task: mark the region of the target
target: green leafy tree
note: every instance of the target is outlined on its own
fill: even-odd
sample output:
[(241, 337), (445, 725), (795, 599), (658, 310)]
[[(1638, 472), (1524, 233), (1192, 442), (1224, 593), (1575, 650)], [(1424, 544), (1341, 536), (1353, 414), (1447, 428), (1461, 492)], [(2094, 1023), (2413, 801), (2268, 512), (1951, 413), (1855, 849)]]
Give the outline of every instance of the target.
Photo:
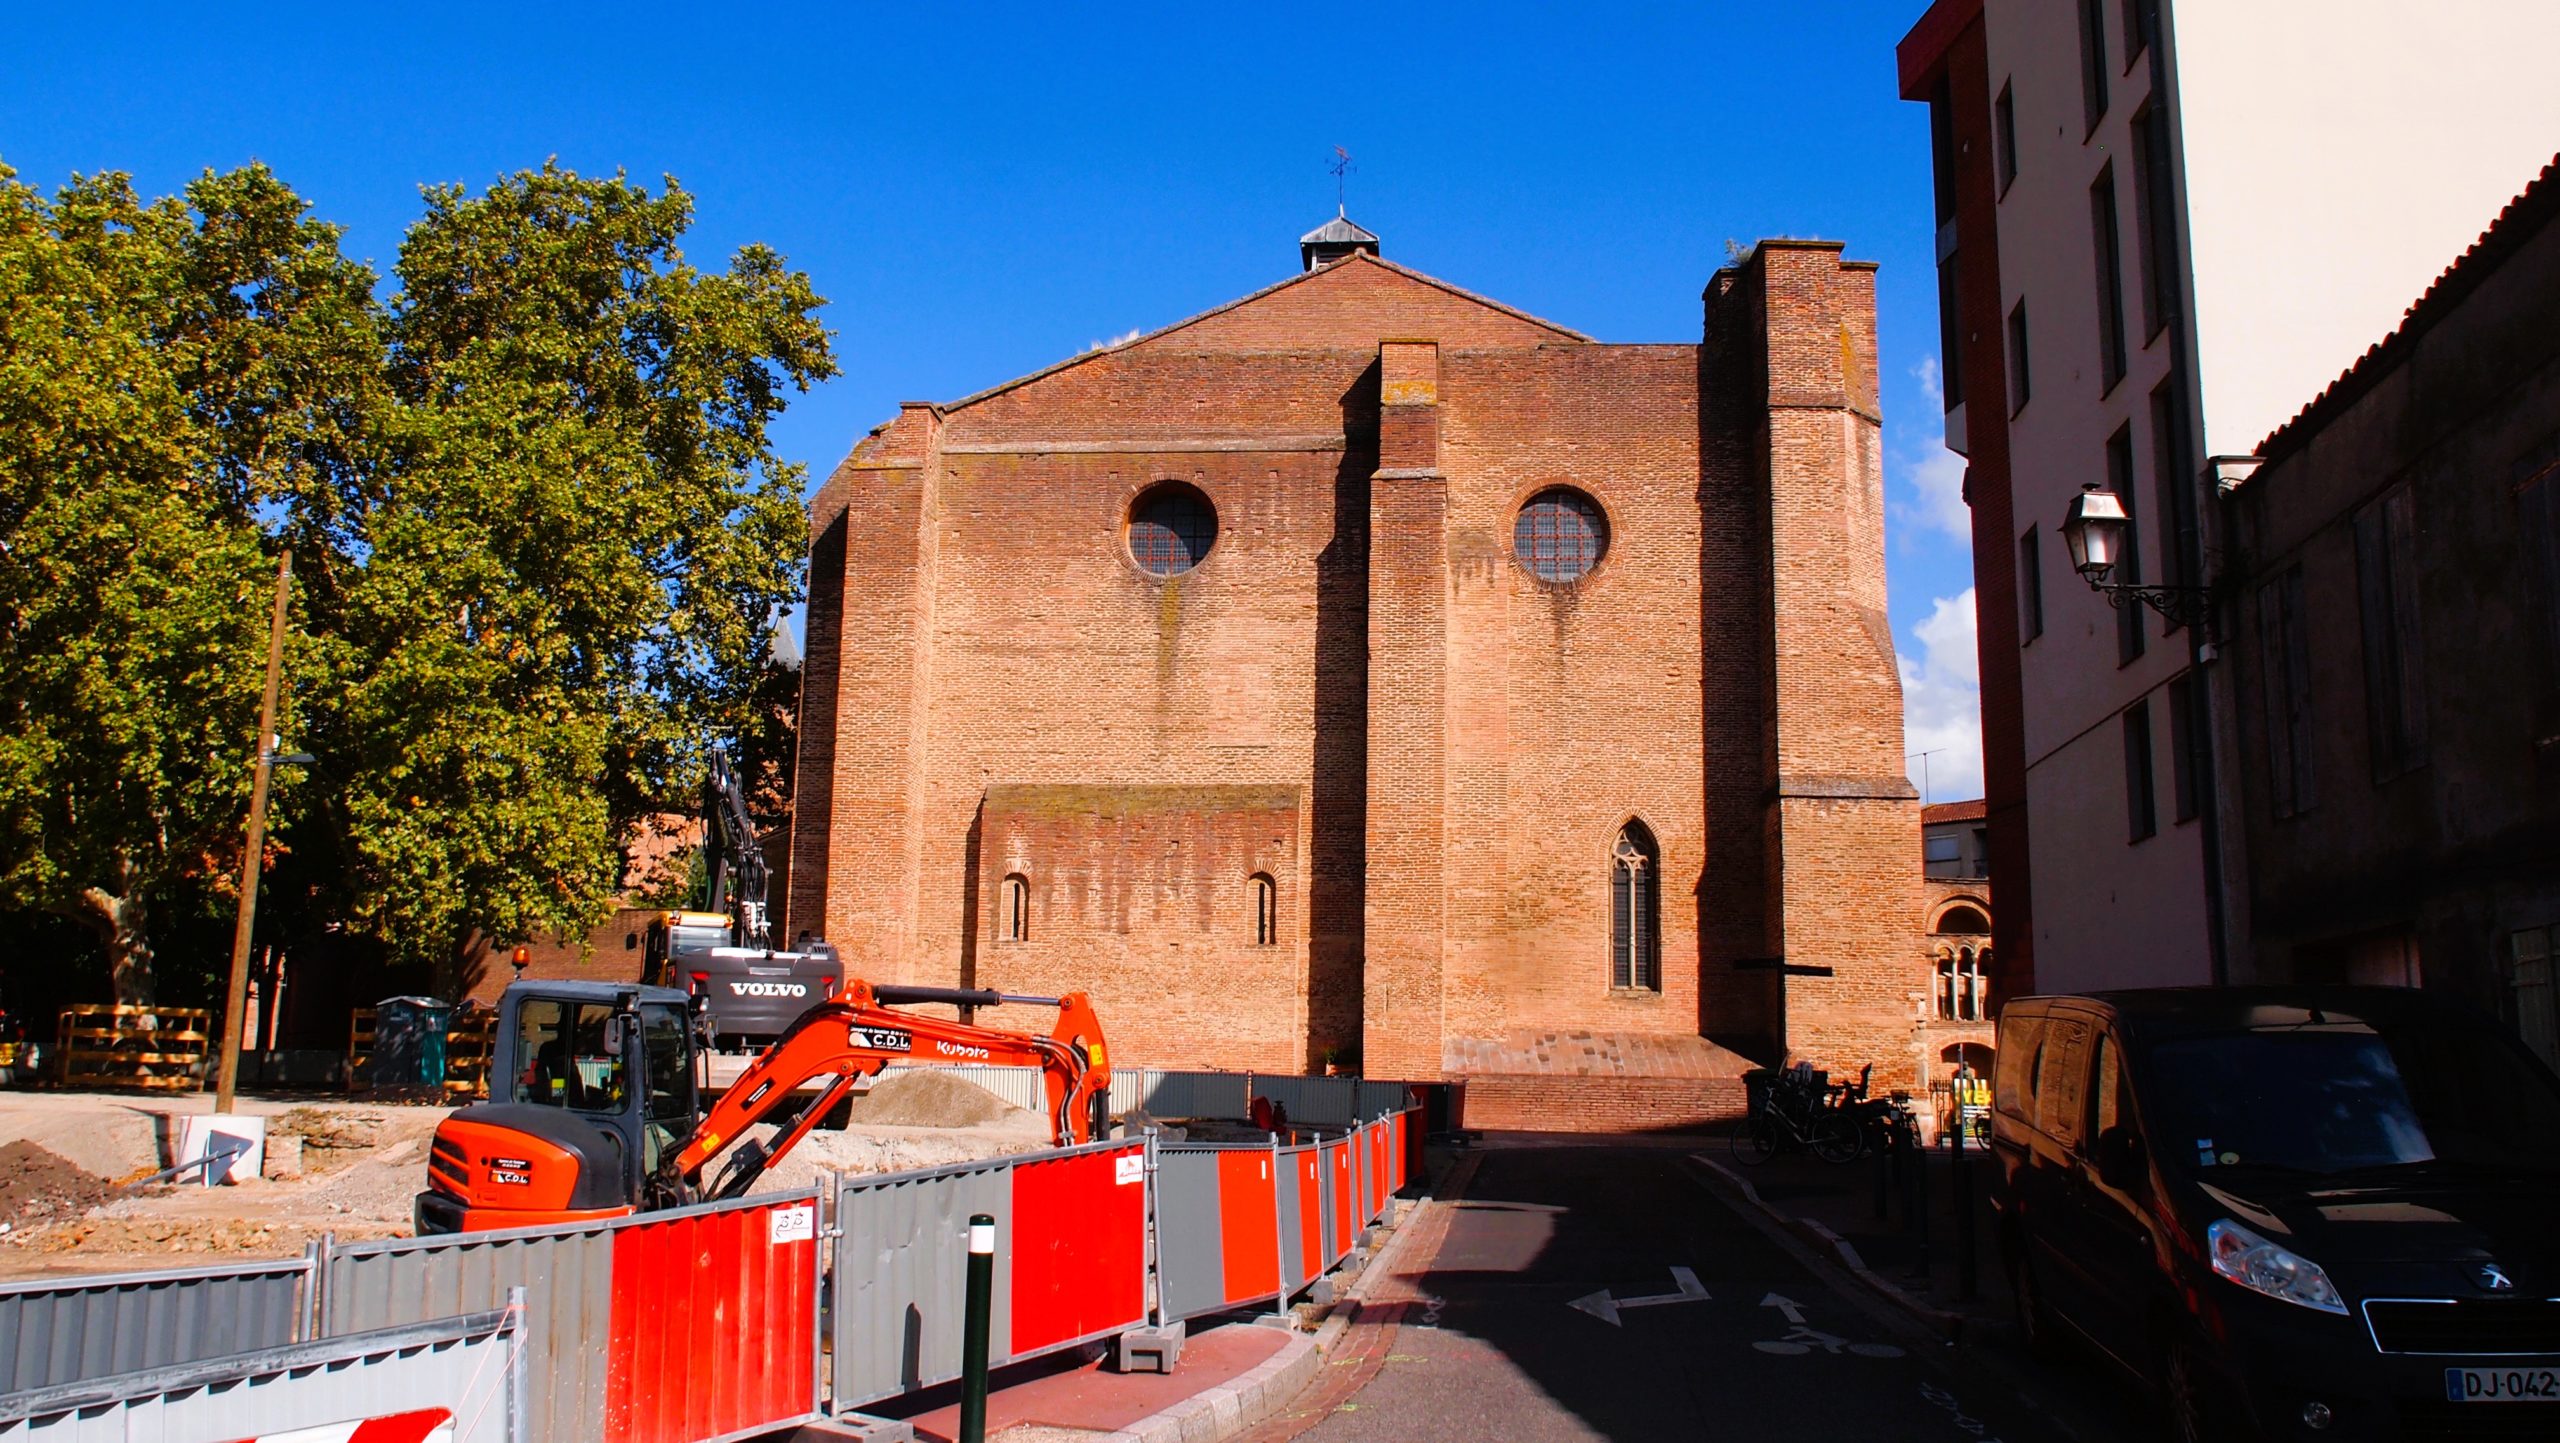
[(265, 599), (274, 561), (257, 513), (291, 505), (324, 522), (334, 506), (307, 505), (352, 474), (349, 425), (377, 362), (367, 272), (338, 255), (336, 229), (317, 223), (271, 174), (255, 168), (200, 180), (180, 199), (142, 205), (121, 174), (74, 180), (50, 202), (0, 169), (0, 666), (0, 903), (51, 911), (87, 924), (105, 945), (119, 1001), (149, 1003), (156, 991), (152, 911), (236, 868), (263, 657)]
[(151, 908), (181, 894), (222, 901), (237, 867), (275, 549), (296, 556), (286, 736), (318, 762), (275, 792), (265, 926), (274, 932), (340, 924), (383, 940), (405, 961), (444, 961), (473, 927), (501, 937), (586, 929), (606, 913), (642, 819), (693, 803), (710, 739), (771, 732), (765, 622), (800, 598), (806, 537), (799, 470), (773, 455), (767, 429), (789, 391), (835, 373), (809, 282), (759, 246), (706, 273), (680, 253), (691, 198), (545, 166), (475, 194), (435, 188), (401, 250), (392, 297), (263, 167), (201, 178), (179, 199), (142, 205), (121, 176), (75, 182), (50, 202), (0, 172), (0, 775), (0, 903), (81, 917), (108, 945), (120, 998), (152, 993)]
[(835, 373), (811, 286), (761, 245), (741, 249), (721, 273), (693, 268), (678, 249), (693, 203), (672, 181), (654, 195), (620, 177), (589, 180), (548, 165), (475, 195), (441, 187), (402, 247), (386, 322), (386, 374), (399, 401), (398, 442), (364, 529), (363, 581), (348, 595), (331, 731), (352, 753), (342, 805), (360, 921), (375, 933), (422, 954), (448, 951), (470, 925), (503, 938), (586, 930), (609, 912), (632, 837), (651, 814), (693, 806), (709, 744), (754, 720), (768, 617), (801, 597), (806, 539), (802, 470), (774, 455), (767, 430), (789, 391)]

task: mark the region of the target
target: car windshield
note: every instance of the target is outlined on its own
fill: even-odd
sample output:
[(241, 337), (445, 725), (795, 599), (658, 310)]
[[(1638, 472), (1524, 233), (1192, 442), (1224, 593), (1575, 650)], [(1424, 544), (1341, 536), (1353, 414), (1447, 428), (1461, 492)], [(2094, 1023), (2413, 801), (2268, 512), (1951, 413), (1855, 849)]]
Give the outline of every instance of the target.
[(2379, 1029), (2341, 1019), (2166, 1041), (2148, 1050), (2142, 1089), (2153, 1143), (2168, 1159), (2198, 1168), (2259, 1167), (2324, 1175), (2440, 1164), (2545, 1174), (2560, 1173), (2560, 1092), (2507, 1041), (2478, 1029), (2440, 1024)]

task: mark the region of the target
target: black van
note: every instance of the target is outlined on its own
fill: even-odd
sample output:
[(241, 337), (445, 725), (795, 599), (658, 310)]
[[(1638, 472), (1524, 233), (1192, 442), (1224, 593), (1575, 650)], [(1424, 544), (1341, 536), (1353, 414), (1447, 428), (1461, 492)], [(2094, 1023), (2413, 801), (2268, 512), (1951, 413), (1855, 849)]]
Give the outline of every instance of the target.
[(2350, 1439), (2560, 1438), (2560, 1079), (2491, 1019), (2421, 991), (2387, 988), (2153, 989), (2013, 1000), (2000, 1015), (1992, 1128), (2002, 1240), (2023, 1333), (2041, 1351), (2067, 1336), (2083, 1340), (2159, 1389), (2178, 1438)]

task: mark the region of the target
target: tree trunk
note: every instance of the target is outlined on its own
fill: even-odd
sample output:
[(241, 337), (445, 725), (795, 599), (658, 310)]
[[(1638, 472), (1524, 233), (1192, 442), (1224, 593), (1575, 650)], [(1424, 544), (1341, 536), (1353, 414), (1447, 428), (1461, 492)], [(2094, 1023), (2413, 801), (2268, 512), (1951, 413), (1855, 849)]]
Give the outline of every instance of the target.
[(116, 1004), (149, 1007), (156, 1003), (155, 957), (146, 931), (147, 907), (141, 895), (116, 895), (96, 886), (81, 893), (88, 920), (100, 932), (107, 948)]

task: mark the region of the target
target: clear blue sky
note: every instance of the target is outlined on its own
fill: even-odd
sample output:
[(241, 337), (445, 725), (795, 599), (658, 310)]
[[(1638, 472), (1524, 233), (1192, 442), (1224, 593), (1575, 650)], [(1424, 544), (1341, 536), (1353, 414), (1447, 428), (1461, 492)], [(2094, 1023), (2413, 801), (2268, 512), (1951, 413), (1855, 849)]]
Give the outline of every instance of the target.
[(575, 170), (679, 178), (699, 201), (690, 254), (708, 266), (748, 239), (777, 246), (824, 294), (844, 376), (792, 405), (777, 441), (818, 478), (901, 398), (955, 398), (1134, 329), (1151, 329), (1294, 273), (1296, 236), (1332, 213), (1331, 147), (1354, 153), (1348, 208), (1396, 260), (1610, 341), (1694, 341), (1700, 291), (1733, 238), (1827, 236), (1880, 263), (1893, 614), (1924, 745), (1955, 745), (1932, 763), (1935, 796), (1972, 795), (1970, 621), (1950, 605), (1971, 583), (1926, 367), (1936, 353), (1925, 110), (1897, 99), (1892, 49), (1925, 0), (1686, 5), (1084, 6), (837, 6), (781, 20), (721, 7), (252, 7), (48, 7), (0, 30), (0, 159), (44, 189), (77, 171), (128, 170), (147, 194), (171, 191), (200, 171), (264, 159), (386, 272), (426, 182), (474, 184), (555, 156)]

